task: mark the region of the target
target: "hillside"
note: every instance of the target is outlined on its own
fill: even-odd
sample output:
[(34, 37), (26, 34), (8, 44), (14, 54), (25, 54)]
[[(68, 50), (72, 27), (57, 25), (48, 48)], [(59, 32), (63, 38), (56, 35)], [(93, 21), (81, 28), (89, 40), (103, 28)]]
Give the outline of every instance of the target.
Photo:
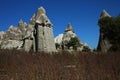
[(62, 52), (58, 54), (46, 54), (41, 52), (40, 54), (33, 54), (31, 51), (30, 53), (19, 51), (0, 50), (0, 80), (120, 80), (120, 60), (119, 56), (120, 56), (119, 52), (113, 53), (101, 54), (103, 53), (85, 53), (75, 52), (71, 54), (67, 52)]

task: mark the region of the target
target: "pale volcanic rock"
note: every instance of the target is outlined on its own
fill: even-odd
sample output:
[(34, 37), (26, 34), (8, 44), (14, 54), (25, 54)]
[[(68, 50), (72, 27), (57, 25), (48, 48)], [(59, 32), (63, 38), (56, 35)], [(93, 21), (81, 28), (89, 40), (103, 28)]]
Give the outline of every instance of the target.
[(68, 24), (67, 28), (65, 30), (62, 41), (64, 41), (62, 42), (66, 44), (66, 42), (68, 42), (71, 38), (76, 37), (76, 34), (75, 34), (73, 29), (71, 25), (72, 24)]
[(103, 10), (100, 16), (100, 18), (109, 17), (111, 17), (111, 15), (105, 10)]
[(29, 23), (28, 26), (26, 33), (24, 37), (24, 44), (23, 46), (25, 47), (23, 47), (25, 51), (30, 51), (31, 49), (32, 47), (33, 49), (33, 51), (36, 52), (42, 52), (40, 51), (49, 52), (55, 52), (56, 50), (54, 40), (53, 28), (52, 24), (46, 14), (46, 12), (44, 8), (42, 7), (40, 7), (35, 15), (33, 15), (30, 21), (30, 25)]
[(55, 43), (61, 44), (62, 42), (63, 34), (59, 34), (59, 35), (55, 37), (54, 42), (55, 40)]

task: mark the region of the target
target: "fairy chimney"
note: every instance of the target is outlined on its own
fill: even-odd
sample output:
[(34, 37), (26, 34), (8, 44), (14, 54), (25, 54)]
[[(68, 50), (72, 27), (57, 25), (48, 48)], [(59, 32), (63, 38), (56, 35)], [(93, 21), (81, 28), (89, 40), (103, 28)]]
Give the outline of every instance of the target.
[(36, 14), (35, 29), (35, 42), (34, 40), (35, 44), (35, 51), (38, 52), (42, 51), (47, 52), (55, 52), (56, 50), (54, 41), (53, 28), (52, 24), (46, 14), (46, 12), (44, 8), (42, 7), (41, 6), (38, 10), (37, 14)]
[[(99, 40), (97, 48), (97, 50), (103, 52), (107, 52), (111, 46), (111, 45), (108, 39), (107, 40), (107, 36), (104, 36), (105, 33), (103, 31), (101, 25), (100, 27), (100, 33)], [(111, 18), (109, 17), (112, 17), (108, 14), (106, 10), (103, 10), (100, 16), (100, 19), (107, 17)]]

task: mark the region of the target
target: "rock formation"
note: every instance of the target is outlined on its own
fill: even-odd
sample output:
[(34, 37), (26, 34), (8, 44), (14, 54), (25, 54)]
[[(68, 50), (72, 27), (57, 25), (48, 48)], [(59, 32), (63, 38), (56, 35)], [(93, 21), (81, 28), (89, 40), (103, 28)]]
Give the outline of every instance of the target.
[(35, 29), (35, 34), (34, 32), (35, 36), (35, 42), (34, 40), (35, 44), (34, 42), (35, 46), (35, 50), (38, 52), (42, 51), (49, 52), (55, 52), (56, 50), (54, 41), (53, 30), (52, 24), (46, 15), (46, 13), (43, 7), (41, 7), (40, 9), (39, 7), (37, 14), (36, 14)]
[(66, 29), (65, 30), (62, 40), (62, 45), (64, 45), (64, 49), (68, 49), (67, 48), (65, 45), (69, 42), (71, 38), (76, 37), (76, 34), (75, 34), (73, 29), (70, 23), (69, 23)]
[(1, 31), (0, 34), (0, 46), (2, 42), (3, 41), (5, 32)]
[(25, 34), (23, 38), (23, 43), (21, 47), (26, 51), (29, 51), (34, 49), (32, 48), (33, 46), (34, 32), (34, 25), (30, 24), (28, 24), (27, 27), (27, 29)]
[(27, 28), (27, 24), (26, 23), (21, 20), (23, 19), (21, 19), (18, 24), (18, 30), (20, 30), (21, 36), (23, 38), (26, 32)]
[[(100, 35), (97, 49), (98, 51), (107, 52), (111, 46), (111, 45), (107, 37), (107, 35), (105, 38), (104, 33), (100, 25)], [(111, 17), (104, 9), (101, 14), (100, 19), (107, 17)]]
[(100, 18), (109, 17), (110, 17), (112, 16), (108, 14), (106, 10), (103, 10), (100, 16)]
[[(47, 52), (56, 52), (56, 49), (55, 44), (56, 41), (56, 43), (60, 44), (60, 46), (65, 48), (65, 50), (66, 48), (67, 50), (66, 45), (71, 39), (72, 38), (77, 37), (77, 36), (74, 32), (73, 28), (72, 28), (71, 24), (68, 24), (68, 25), (64, 33), (65, 34), (58, 35), (60, 36), (56, 38), (55, 37), (55, 42), (54, 41), (53, 26), (46, 14), (46, 12), (44, 8), (42, 7), (40, 7), (35, 15), (34, 13), (32, 17), (33, 18), (31, 18), (29, 23), (27, 24), (21, 20), (19, 21), (18, 26), (19, 27), (15, 27), (11, 25), (7, 31), (5, 32), (0, 32), (0, 48), (5, 49), (21, 49), (26, 51), (30, 51), (33, 50), (34, 52), (38, 52), (42, 51)], [(77, 48), (82, 51), (85, 45), (81, 42), (80, 41), (78, 42), (82, 45)]]
[(29, 24), (28, 24), (26, 33), (23, 39), (24, 42), (23, 47), (25, 51), (28, 51), (33, 50), (34, 52), (38, 52), (42, 51), (47, 52), (55, 52), (56, 50), (54, 40), (53, 29), (52, 24), (46, 15), (45, 9), (42, 7), (40, 7), (37, 12), (37, 13), (33, 15), (31, 19)]
[(52, 24), (46, 15), (46, 12), (44, 8), (42, 7), (40, 7), (37, 12), (38, 13), (34, 14), (30, 20), (30, 23), (28, 24), (24, 23), (21, 19), (19, 23), (18, 22), (18, 27), (10, 26), (8, 30), (5, 32), (0, 32), (0, 47), (3, 49), (22, 49), (26, 51), (34, 50), (32, 51), (37, 52), (43, 51), (46, 52), (55, 52), (56, 50), (54, 40), (53, 29)]
[(0, 34), (0, 40), (3, 40), (4, 38), (4, 36), (5, 32), (1, 31)]
[(55, 43), (60, 44), (62, 43), (63, 34), (59, 34), (59, 35), (55, 37), (55, 40), (54, 38)]
[[(71, 38), (77, 37), (79, 39), (77, 36), (74, 31), (71, 24), (69, 23), (67, 27), (64, 32), (64, 34), (62, 34), (58, 35), (55, 39), (55, 43), (58, 45), (59, 45), (58, 51), (59, 49), (63, 49), (64, 47), (64, 50), (69, 50), (67, 46), (66, 47), (67, 43), (71, 40)], [(78, 47), (77, 48), (78, 51), (83, 51), (84, 49), (84, 47), (88, 47), (89, 48), (87, 44), (85, 43), (86, 44), (83, 43), (79, 40), (80, 46)]]
[(0, 48), (5, 49), (15, 49), (20, 48), (20, 45), (23, 44), (22, 40), (25, 33), (26, 32), (26, 28), (27, 24), (21, 20), (20, 21), (18, 24), (18, 27), (14, 27), (12, 24), (7, 31), (3, 32), (0, 32), (3, 34), (0, 34)]

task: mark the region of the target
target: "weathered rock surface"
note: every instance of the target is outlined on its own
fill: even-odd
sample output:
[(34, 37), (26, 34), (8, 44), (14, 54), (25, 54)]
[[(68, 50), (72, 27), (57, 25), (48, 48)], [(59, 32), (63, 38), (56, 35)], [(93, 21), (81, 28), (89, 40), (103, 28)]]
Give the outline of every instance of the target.
[(20, 48), (20, 46), (22, 43), (22, 41), (14, 40), (5, 40), (1, 42), (1, 47), (0, 45), (1, 49), (16, 49)]
[(73, 29), (71, 25), (72, 24), (68, 24), (68, 25), (63, 36), (63, 37), (62, 41), (65, 45), (67, 41), (68, 42), (72, 37), (76, 37), (76, 34), (75, 34)]
[(1, 31), (0, 34), (0, 47), (1, 45), (1, 44), (4, 38), (5, 32)]
[[(43, 51), (46, 52), (55, 52), (56, 50), (55, 43), (56, 42), (57, 43), (61, 45), (64, 45), (68, 43), (66, 42), (69, 42), (71, 38), (76, 37), (77, 37), (77, 36), (74, 31), (71, 25), (72, 24), (68, 24), (68, 25), (64, 33), (65, 34), (60, 34), (56, 39), (55, 37), (55, 42), (54, 42), (53, 26), (51, 22), (47, 16), (46, 13), (45, 9), (42, 7), (40, 7), (35, 15), (34, 13), (32, 17), (33, 18), (31, 18), (29, 23), (27, 24), (21, 20), (19, 21), (18, 26), (19, 27), (10, 26), (8, 30), (5, 32), (0, 32), (0, 45), (2, 49), (22, 49), (26, 51), (34, 50), (32, 51), (37, 52)], [(83, 50), (84, 46), (87, 46), (81, 42), (80, 42), (82, 46), (77, 49), (82, 50)], [(106, 17), (105, 11), (103, 13)]]
[(110, 13), (109, 15), (108, 12), (105, 10), (103, 10), (100, 16), (100, 18), (109, 17), (111, 17)]
[(23, 43), (22, 48), (26, 51), (28, 51), (33, 50), (33, 46), (34, 32), (34, 25), (30, 24), (28, 24), (27, 27), (27, 29), (23, 38)]
[(27, 28), (27, 23), (26, 23), (21, 20), (20, 20), (18, 24), (18, 30), (20, 30), (21, 36), (23, 38), (26, 32)]
[(18, 24), (18, 27), (14, 27), (12, 24), (6, 32), (0, 32), (0, 45), (2, 49), (15, 49), (20, 48), (20, 45), (24, 42), (20, 41), (22, 40), (24, 35), (25, 35), (26, 29), (27, 24), (25, 23), (21, 20), (20, 21)]
[(44, 8), (42, 7), (40, 7), (37, 12), (38, 13), (34, 14), (30, 20), (30, 22), (27, 26), (27, 29), (25, 34), (23, 38), (23, 49), (26, 51), (34, 50), (32, 51), (37, 52), (43, 51), (46, 52), (55, 52), (56, 50), (54, 41), (54, 37), (53, 32), (52, 25), (50, 21), (46, 15), (46, 12)]
[(59, 34), (59, 35), (55, 37), (54, 42), (55, 40), (55, 43), (61, 44), (62, 42), (63, 34)]
[(4, 38), (4, 36), (5, 32), (1, 31), (0, 34), (0, 40), (3, 40)]
[(36, 31), (35, 36), (35, 43), (36, 49), (34, 49), (38, 52), (42, 51), (47, 52), (55, 52), (56, 50), (54, 40), (53, 29), (52, 24), (46, 15), (46, 12), (44, 8), (42, 7), (40, 8), (39, 8), (37, 13), (36, 16), (35, 31)]
[(23, 50), (28, 51), (32, 50), (36, 52), (44, 51), (45, 52), (55, 52), (56, 50), (54, 40), (53, 29), (52, 24), (46, 15), (46, 12), (44, 8), (42, 7), (40, 7), (37, 12), (38, 13), (34, 14), (30, 20), (30, 23), (28, 24), (24, 23), (21, 19), (20, 22), (19, 20), (18, 27), (10, 26), (8, 30), (5, 32), (0, 32), (0, 45), (2, 49), (15, 49), (13, 48), (20, 49), (25, 49)]

